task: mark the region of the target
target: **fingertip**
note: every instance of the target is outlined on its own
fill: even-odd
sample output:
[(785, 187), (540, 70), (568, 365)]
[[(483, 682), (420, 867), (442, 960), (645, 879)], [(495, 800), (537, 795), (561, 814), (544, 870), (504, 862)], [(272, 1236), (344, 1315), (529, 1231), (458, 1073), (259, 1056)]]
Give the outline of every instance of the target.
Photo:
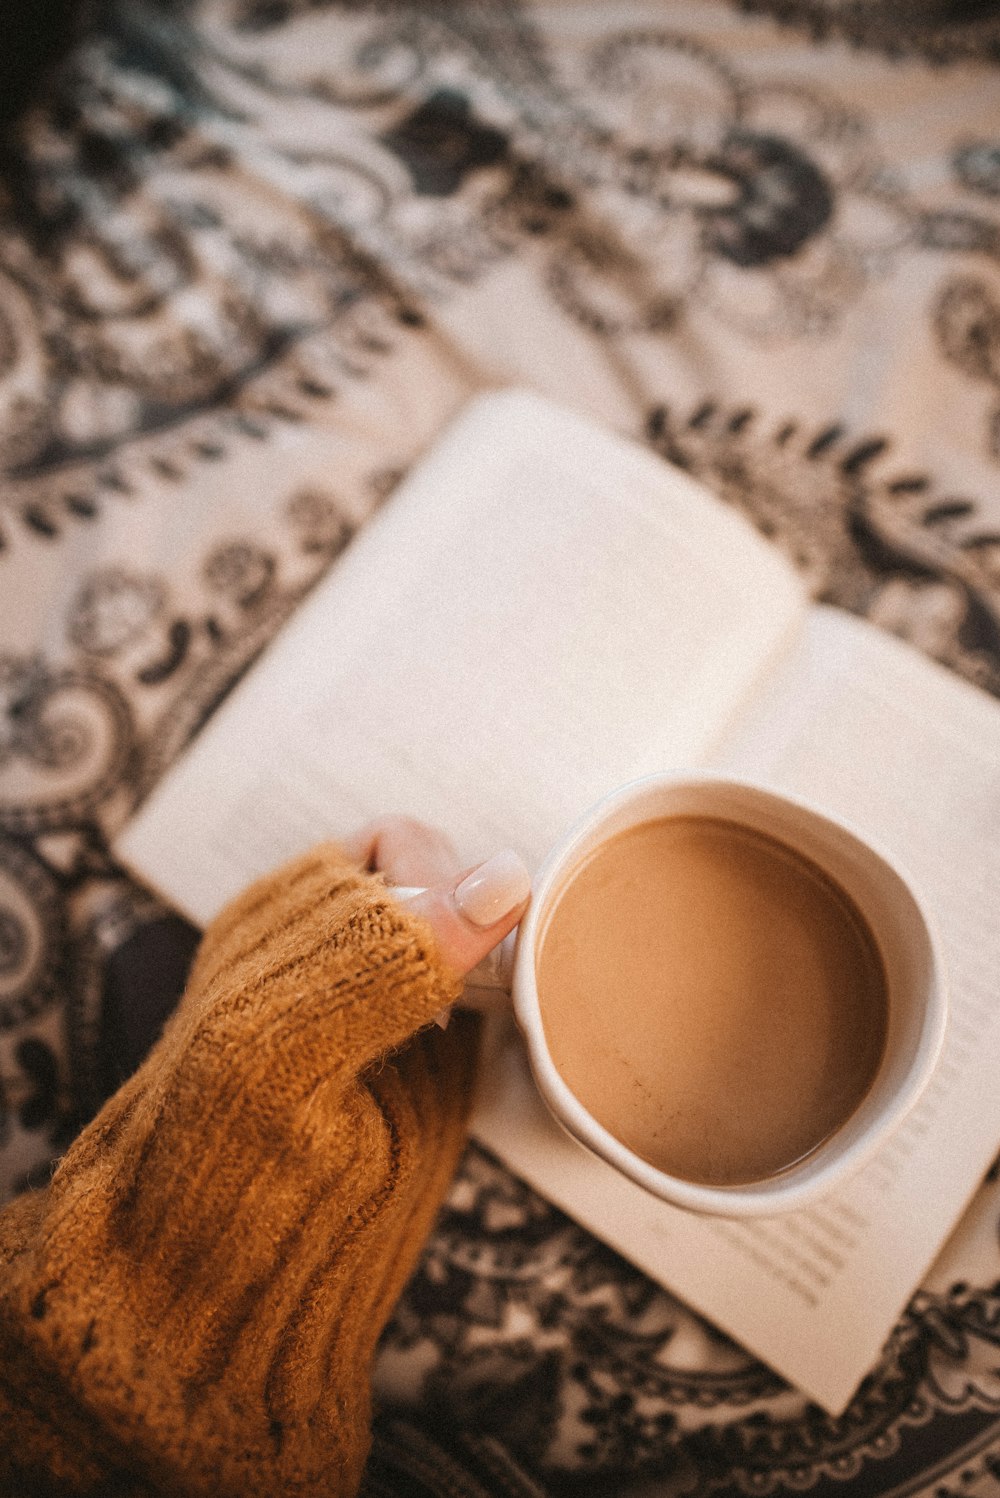
[(350, 861), (364, 868), (368, 867), (373, 857), (376, 839), (376, 831), (374, 823), (368, 823), (349, 834), (339, 838), (339, 845)]
[(526, 911), (530, 897), (530, 875), (518, 855), (505, 851), (460, 876), (456, 882), (416, 892), (406, 900), (407, 907), (427, 921), (433, 930), (442, 962), (455, 976), (462, 977), (478, 965), (517, 924)]
[(508, 919), (507, 931), (515, 923), (530, 894), (530, 875), (523, 861), (514, 850), (507, 849), (497, 853), (469, 873), (459, 882), (454, 891), (455, 904), (463, 918), (479, 929), (502, 925)]

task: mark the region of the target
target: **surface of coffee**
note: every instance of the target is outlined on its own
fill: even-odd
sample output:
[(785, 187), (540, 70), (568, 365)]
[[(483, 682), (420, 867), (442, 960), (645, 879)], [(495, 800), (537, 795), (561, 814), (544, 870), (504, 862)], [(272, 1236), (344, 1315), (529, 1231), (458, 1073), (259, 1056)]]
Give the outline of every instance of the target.
[(884, 1048), (889, 1010), (884, 971), (873, 934), (851, 899), (814, 863), (772, 837), (724, 819), (671, 815), (616, 834), (583, 860), (557, 894), (543, 927), (536, 968), (542, 1018), (552, 1062), (591, 1115), (640, 1156), (670, 1174), (708, 1185), (738, 1185), (776, 1175), (809, 1154), (855, 1110), (874, 1078)]

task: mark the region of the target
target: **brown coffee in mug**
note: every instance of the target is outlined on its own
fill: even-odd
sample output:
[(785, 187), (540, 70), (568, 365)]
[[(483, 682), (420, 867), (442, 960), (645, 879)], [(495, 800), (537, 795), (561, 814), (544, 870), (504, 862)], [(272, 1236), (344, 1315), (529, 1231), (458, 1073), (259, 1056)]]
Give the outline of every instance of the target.
[(547, 1046), (556, 1070), (593, 1118), (644, 1160), (671, 1176), (710, 1186), (737, 1186), (781, 1174), (819, 1148), (859, 1106), (873, 1082), (885, 1049), (888, 1020), (888, 984), (875, 937), (853, 900), (807, 856), (760, 830), (715, 816), (671, 815), (635, 824), (601, 842), (574, 867), (548, 906), (534, 961), (538, 999)]

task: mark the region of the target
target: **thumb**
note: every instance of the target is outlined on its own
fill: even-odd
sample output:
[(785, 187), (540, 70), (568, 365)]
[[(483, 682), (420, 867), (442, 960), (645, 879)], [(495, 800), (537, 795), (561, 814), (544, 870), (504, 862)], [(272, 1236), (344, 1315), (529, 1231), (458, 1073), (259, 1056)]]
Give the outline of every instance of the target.
[(530, 876), (524, 863), (514, 851), (504, 850), (473, 869), (464, 871), (449, 882), (415, 892), (404, 899), (407, 908), (425, 920), (432, 928), (443, 964), (455, 975), (463, 977), (489, 953), (517, 923), (526, 908), (530, 892)]

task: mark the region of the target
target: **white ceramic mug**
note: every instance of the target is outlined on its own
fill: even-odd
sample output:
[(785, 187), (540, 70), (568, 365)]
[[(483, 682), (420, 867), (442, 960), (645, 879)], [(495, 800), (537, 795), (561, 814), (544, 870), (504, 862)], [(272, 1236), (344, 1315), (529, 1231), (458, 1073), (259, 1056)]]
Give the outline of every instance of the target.
[[(586, 813), (550, 853), (533, 880), (531, 903), (518, 928), (466, 981), (469, 988), (509, 987), (538, 1090), (557, 1121), (579, 1142), (656, 1196), (687, 1209), (733, 1216), (765, 1214), (804, 1207), (843, 1182), (870, 1158), (913, 1106), (930, 1079), (943, 1042), (947, 1011), (944, 973), (935, 933), (912, 884), (886, 855), (848, 827), (802, 802), (742, 781), (709, 774), (651, 776), (615, 790)], [(538, 947), (552, 903), (583, 860), (605, 841), (633, 826), (672, 815), (709, 816), (738, 823), (773, 837), (813, 861), (844, 890), (867, 921), (882, 956), (888, 993), (888, 1028), (883, 1059), (865, 1098), (837, 1130), (802, 1161), (775, 1175), (740, 1186), (705, 1186), (665, 1173), (636, 1154), (593, 1117), (563, 1080), (549, 1053), (536, 980)]]

